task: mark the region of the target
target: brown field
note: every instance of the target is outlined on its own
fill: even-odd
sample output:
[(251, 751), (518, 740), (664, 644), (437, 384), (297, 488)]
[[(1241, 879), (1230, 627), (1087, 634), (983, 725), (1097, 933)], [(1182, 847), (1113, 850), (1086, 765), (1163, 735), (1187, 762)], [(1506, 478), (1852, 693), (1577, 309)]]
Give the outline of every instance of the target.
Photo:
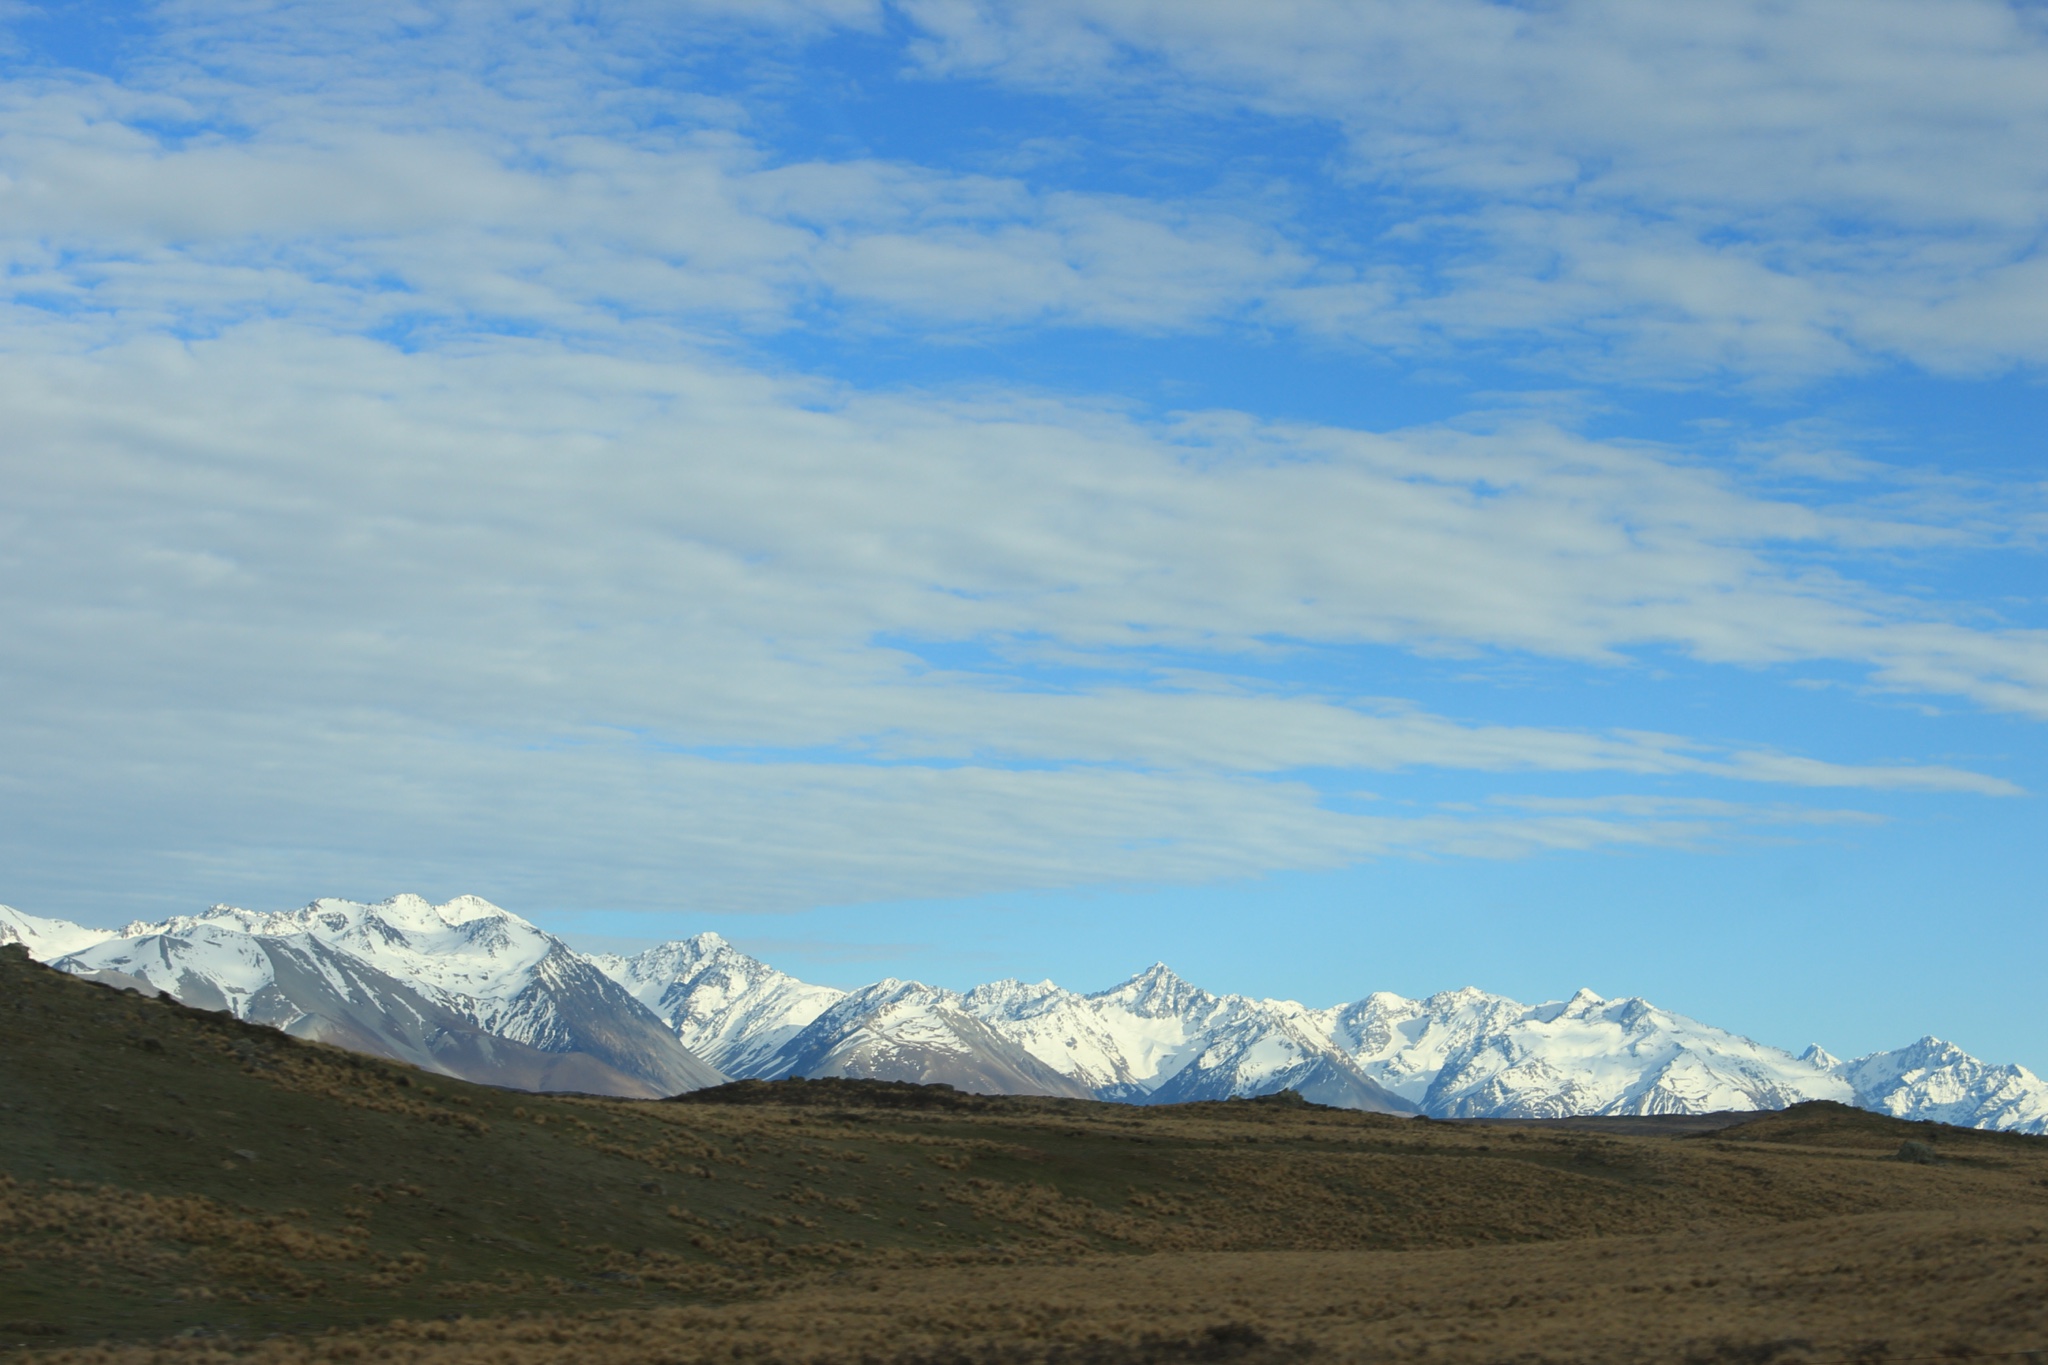
[(741, 1304), (572, 1315), (400, 1322), (346, 1333), (237, 1343), (194, 1341), (52, 1353), (63, 1361), (417, 1362), (421, 1365), (572, 1360), (596, 1365), (737, 1360), (827, 1362), (1284, 1360), (1880, 1362), (2001, 1357), (2048, 1360), (2048, 1248), (2041, 1219), (2030, 1226), (1997, 1215), (1920, 1213), (1820, 1219), (1774, 1229), (1722, 1230), (1422, 1252), (1187, 1252), (1125, 1257), (1089, 1256), (1052, 1264), (857, 1269)]
[(1105, 1362), (1170, 1360), (1779, 1361), (2048, 1358), (2048, 1141), (1903, 1123), (1825, 1104), (1715, 1129), (1696, 1123), (1583, 1125), (1436, 1123), (1316, 1109), (1287, 1099), (1142, 1109), (1075, 1101), (977, 1098), (911, 1087), (823, 1082), (741, 1086), (675, 1103), (536, 1097), (469, 1086), (64, 978), (19, 960), (0, 953), (0, 1348), (47, 1361), (586, 1361)]

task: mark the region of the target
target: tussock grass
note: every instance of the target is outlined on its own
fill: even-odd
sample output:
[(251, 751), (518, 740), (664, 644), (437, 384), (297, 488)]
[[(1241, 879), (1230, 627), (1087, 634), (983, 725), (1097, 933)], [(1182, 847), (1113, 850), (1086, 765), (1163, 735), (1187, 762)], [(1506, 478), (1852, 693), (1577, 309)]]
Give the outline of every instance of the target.
[[(520, 1094), (467, 1085), (36, 968), (16, 950), (0, 958), (0, 1342), (65, 1360), (471, 1360), (1110, 1361), (1334, 1358), (1820, 1360), (1829, 1350), (1875, 1361), (1925, 1347), (2046, 1346), (2042, 1236), (2048, 1221), (2048, 1141), (1918, 1125), (1821, 1104), (1678, 1138), (1554, 1125), (1439, 1123), (1342, 1112), (1281, 1100), (1145, 1108), (828, 1081), (732, 1086), (666, 1103)], [(1898, 1160), (1905, 1142), (1933, 1157)]]
[(1157, 1256), (1098, 1256), (1022, 1266), (866, 1267), (743, 1304), (535, 1317), (402, 1322), (334, 1334), (253, 1342), (198, 1340), (53, 1353), (48, 1365), (226, 1365), (230, 1361), (291, 1365), (373, 1360), (398, 1365), (531, 1365), (568, 1359), (589, 1365), (774, 1361), (805, 1365), (932, 1365), (969, 1362), (1346, 1361), (1882, 1362), (2028, 1352), (2048, 1329), (2048, 1220), (2016, 1222), (1983, 1212), (1894, 1214), (1804, 1221), (1792, 1225), (1418, 1252), (1199, 1252)]

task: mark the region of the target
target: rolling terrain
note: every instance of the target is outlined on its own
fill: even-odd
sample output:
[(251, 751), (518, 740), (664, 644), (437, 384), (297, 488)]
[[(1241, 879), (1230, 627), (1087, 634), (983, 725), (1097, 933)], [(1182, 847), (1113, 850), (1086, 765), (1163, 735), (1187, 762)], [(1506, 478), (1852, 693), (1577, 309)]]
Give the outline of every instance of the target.
[(746, 1081), (659, 1101), (520, 1093), (475, 1085), (48, 970), (12, 946), (0, 958), (0, 1344), (62, 1360), (677, 1360), (1184, 1360), (1301, 1358), (1858, 1360), (2048, 1348), (2048, 1140), (1898, 1120), (1823, 1101), (1761, 1116), (1446, 1122), (1317, 1107), (1294, 1095), (1146, 1107), (856, 1080)]

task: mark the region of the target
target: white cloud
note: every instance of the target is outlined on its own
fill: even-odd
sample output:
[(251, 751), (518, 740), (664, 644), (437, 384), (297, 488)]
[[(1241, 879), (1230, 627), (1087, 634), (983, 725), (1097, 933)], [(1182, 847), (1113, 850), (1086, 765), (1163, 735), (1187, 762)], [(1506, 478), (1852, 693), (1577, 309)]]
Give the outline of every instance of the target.
[[(567, 10), (174, 9), (167, 47), (120, 82), (44, 74), (12, 82), (0, 126), (0, 356), (0, 627), (11, 685), (0, 793), (42, 846), (106, 843), (105, 823), (154, 832), (132, 857), (226, 868), (360, 866), (364, 850), (471, 871), (528, 859), (556, 881), (599, 867), (619, 900), (752, 908), (1121, 880), (1192, 880), (1406, 853), (1510, 856), (1544, 848), (1682, 844), (1852, 813), (1633, 790), (1658, 783), (2011, 795), (2007, 778), (1948, 764), (1805, 754), (1765, 742), (1437, 714), (1411, 701), (1260, 681), (1260, 661), (1376, 651), (1550, 658), (1617, 673), (1651, 650), (1744, 667), (1845, 666), (1871, 683), (2048, 717), (2048, 634), (1876, 588), (1871, 557), (2022, 537), (2032, 504), (1893, 482), (1880, 465), (1828, 462), (1832, 503), (1530, 416), (1377, 433), (1212, 411), (1151, 418), (1105, 402), (985, 388), (862, 393), (750, 369), (733, 342), (822, 318), (848, 332), (1088, 324), (1157, 335), (1244, 319), (1408, 345), (1527, 332), (1570, 333), (1666, 364), (1824, 370), (1883, 347), (1956, 363), (2028, 353), (2028, 310), (2004, 300), (2005, 330), (1971, 331), (1953, 300), (1994, 286), (1982, 254), (2036, 211), (2025, 186), (1936, 212), (1862, 147), (1823, 195), (1777, 167), (1743, 185), (1703, 105), (1658, 115), (1680, 176), (1607, 123), (1647, 41), (1628, 19), (1594, 99), (1539, 16), (1393, 8), (1381, 37), (1315, 30), (1337, 12), (1306, 7), (1238, 51), (1233, 7), (1037, 9), (1030, 42), (965, 6), (935, 63), (1088, 89), (1146, 47), (1190, 88), (1341, 122), (1416, 234), (1458, 234), (1471, 248), (1420, 273), (1407, 246), (1336, 267), (1268, 205), (1118, 194), (867, 158), (778, 160), (739, 96), (685, 95), (660, 129), (615, 65), (632, 45), (689, 60), (690, 24), (733, 33), (879, 22), (864, 4), (749, 11), (711, 4), (675, 16), (625, 7), (579, 28)], [(1629, 786), (1566, 806), (1423, 802), (1330, 789), (1418, 768)], [(1783, 224), (1850, 199), (1886, 232), (1787, 258)], [(1382, 110), (1357, 92), (1445, 40), (1446, 21), (1476, 44)], [(1741, 136), (1795, 146), (1840, 100)], [(1488, 80), (1520, 95), (1474, 101), (1451, 133), (1433, 124)], [(1284, 48), (1308, 73), (1297, 89), (1266, 81)]]
[[(682, 355), (654, 364), (526, 341), (420, 355), (277, 323), (190, 343), (136, 342), (67, 357), (16, 350), (0, 375), (8, 517), (0, 634), (8, 643), (16, 809), (33, 823), (148, 806), (160, 813), (197, 788), (216, 827), (191, 845), (333, 860), (333, 846), (412, 848), (437, 867), (507, 856), (596, 867), (643, 905), (670, 874), (700, 903), (753, 907), (1132, 879), (1192, 880), (1404, 852), (1509, 855), (1547, 848), (1700, 842), (1738, 826), (1809, 818), (1728, 800), (1730, 811), (1474, 812), (1327, 796), (1297, 773), (1449, 772), (2009, 795), (2006, 778), (1938, 764), (1852, 762), (1672, 735), (1460, 720), (1400, 702), (1260, 683), (1248, 663), (1270, 654), (1380, 647), (1530, 652), (1618, 670), (1645, 644), (1748, 665), (1822, 660), (2048, 713), (2048, 657), (2035, 637), (1931, 618), (1848, 576), (1865, 544), (1911, 544), (1920, 529), (1771, 501), (1714, 472), (1533, 423), (1373, 434), (1215, 414), (1162, 425), (1055, 400), (864, 395), (778, 380)], [(918, 642), (994, 646), (984, 664), (932, 667), (907, 649)], [(1031, 641), (1066, 651), (1051, 675)]]
[[(864, 158), (778, 157), (760, 116), (793, 78), (779, 67), (827, 32), (882, 24), (876, 5), (610, 7), (590, 21), (565, 5), (335, 15), (315, 6), (173, 8), (156, 52), (120, 82), (43, 73), (8, 83), (0, 160), (0, 238), (23, 290), (47, 301), (207, 325), (287, 308), (350, 327), (464, 327), (476, 320), (610, 337), (644, 324), (784, 327), (825, 307), (857, 327), (986, 329), (1052, 323), (1132, 329), (1267, 326), (1404, 351), (1492, 343), (1542, 363), (1658, 381), (1718, 370), (1784, 382), (1896, 359), (1966, 373), (2048, 359), (2048, 280), (2035, 248), (2048, 217), (2048, 178), (2033, 151), (2048, 135), (2048, 39), (2025, 14), (1999, 3), (1648, 7), (1581, 0), (1532, 12), (1493, 4), (1245, 6), (1054, 0), (1042, 5), (904, 4), (926, 38), (912, 46), (934, 79), (999, 77), (1084, 102), (1114, 99), (1125, 122), (1167, 141), (1189, 112), (1325, 124), (1343, 132), (1351, 160), (1323, 182), (1273, 194), (1219, 169), (1210, 188), (1141, 196)], [(699, 91), (687, 74), (715, 60), (742, 74), (724, 94)]]
[[(11, 815), (0, 845), (18, 867), (44, 862), (37, 848), (92, 839), (104, 845), (93, 872), (173, 903), (205, 894), (206, 886), (267, 884), (286, 897), (303, 884), (355, 886), (402, 874), (431, 883), (470, 884), (530, 905), (558, 903), (704, 912), (793, 910), (810, 906), (1120, 883), (1184, 884), (1256, 876), (1279, 868), (1330, 869), (1384, 856), (1519, 857), (1560, 850), (1696, 846), (1860, 813), (1715, 803), (1612, 800), (1597, 809), (1427, 808), (1358, 814), (1332, 810), (1311, 786), (1212, 773), (899, 767), (804, 762), (736, 763), (600, 740), (545, 750), (434, 729), (370, 711), (354, 716), (292, 714), (191, 716), (115, 714), (105, 746), (45, 751), (17, 718), (6, 726), (16, 774), (34, 780), (37, 792), (5, 792)], [(97, 763), (91, 791), (61, 774), (81, 757)]]
[(1110, 194), (1036, 193), (1019, 181), (869, 162), (770, 164), (759, 148), (717, 129), (632, 141), (585, 135), (534, 135), (514, 145), (463, 128), (394, 131), (332, 111), (281, 118), (249, 140), (204, 136), (169, 145), (129, 123), (161, 111), (110, 86), (69, 84), (16, 96), (0, 147), (0, 245), (13, 265), (13, 295), (157, 326), (178, 315), (187, 327), (287, 311), (356, 330), (414, 318), (431, 326), (538, 325), (627, 343), (637, 320), (781, 326), (819, 300), (871, 316), (981, 328), (1048, 321), (1155, 330), (1228, 316), (1307, 268), (1305, 259), (1268, 229), (1212, 210), (1164, 207)]
[(1061, 0), (1021, 7), (948, 0), (905, 0), (926, 35), (919, 49), (930, 72), (952, 79), (985, 75), (1078, 98), (1231, 107), (1334, 125), (1348, 140), (1361, 217), (1395, 220), (1363, 282), (1335, 280), (1279, 292), (1278, 315), (1380, 343), (1532, 334), (1574, 344), (1636, 373), (1819, 374), (1890, 356), (1941, 369), (1973, 370), (2048, 359), (2048, 324), (2036, 244), (2048, 214), (2048, 177), (2035, 150), (2048, 134), (2048, 36), (2032, 9), (1989, 0), (1930, 6), (1901, 1), (1655, 7), (1594, 0), (1531, 8), (1468, 0), (1421, 4), (1251, 6), (1142, 0)]
[[(1767, 499), (1715, 471), (1534, 423), (1382, 434), (1268, 423), (1226, 413), (1152, 425), (1109, 410), (1034, 401), (864, 395), (783, 382), (700, 361), (637, 362), (512, 342), (467, 356), (419, 354), (267, 325), (188, 345), (140, 343), (70, 360), (17, 353), (0, 385), (16, 438), (10, 471), (32, 572), (121, 579), (139, 609), (172, 615), (217, 604), (223, 630), (263, 631), (444, 594), (473, 597), (474, 627), (397, 615), (392, 631), (420, 630), (429, 653), (545, 638), (638, 651), (632, 632), (675, 633), (867, 683), (900, 682), (905, 661), (875, 640), (1055, 639), (1125, 668), (1115, 651), (1170, 646), (1221, 658), (1274, 645), (1484, 648), (1612, 664), (1646, 644), (1748, 666), (1820, 659), (1864, 665), (1902, 683), (2040, 714), (2048, 711), (2048, 659), (2039, 633), (1969, 624), (1857, 583), (1854, 555), (1918, 542), (1922, 527)], [(750, 742), (819, 743), (898, 725), (836, 712), (808, 730), (796, 710)], [(247, 599), (191, 597), (202, 579), (249, 587)], [(583, 639), (579, 618), (629, 633)], [(1189, 696), (1188, 705), (1227, 708), (1242, 699)]]
[[(1393, 435), (1267, 424), (1228, 415), (1158, 427), (1089, 407), (835, 394), (699, 364), (630, 362), (511, 344), (474, 357), (417, 356), (287, 329), (252, 329), (214, 344), (131, 346), (96, 362), (17, 359), (8, 400), (24, 438), (71, 442), (69, 422), (127, 408), (152, 445), (106, 455), (178, 481), (207, 466), (238, 479), (243, 496), (271, 496), (273, 477), (334, 487), (346, 506), (371, 495), (404, 519), (614, 515), (633, 554), (759, 567), (749, 572), (818, 586), (848, 639), (880, 631), (961, 635), (1042, 632), (1096, 646), (1168, 642), (1235, 648), (1274, 637), (1324, 643), (1441, 641), (1602, 660), (1633, 644), (1673, 641), (1720, 658), (1757, 663), (1804, 657), (1876, 659), (1973, 647), (1985, 662), (2014, 657), (2009, 636), (1888, 616), (1922, 608), (1883, 601), (1851, 582), (1776, 567), (1769, 547), (1869, 539), (1884, 528), (1750, 495), (1719, 473), (1532, 423), (1485, 433), (1431, 428)], [(534, 478), (576, 489), (583, 506), (535, 508), (519, 496)], [(462, 480), (496, 469), (517, 470), (522, 486), (502, 493)], [(560, 543), (527, 542), (524, 555), (574, 554)], [(127, 467), (101, 486), (135, 486)]]
[[(1366, 6), (1306, 2), (1258, 13), (1230, 3), (1070, 0), (1020, 7), (942, 0), (904, 3), (931, 38), (921, 51), (934, 72), (995, 75), (1083, 94), (1174, 84), (1273, 111), (1335, 120), (1352, 138), (1361, 173), (1511, 196), (1536, 189), (1661, 200), (1681, 210), (1747, 215), (1752, 221), (1815, 220), (1848, 206), (1878, 222), (2025, 227), (2039, 221), (2048, 180), (2025, 153), (2048, 107), (2038, 76), (2048, 34), (2024, 6), (1968, 0), (1934, 9), (1900, 0), (1833, 0), (1790, 9), (1758, 0), (1708, 7), (1648, 8), (1611, 0), (1581, 0), (1535, 9), (1469, 0)], [(1985, 175), (1986, 163), (2021, 176)]]

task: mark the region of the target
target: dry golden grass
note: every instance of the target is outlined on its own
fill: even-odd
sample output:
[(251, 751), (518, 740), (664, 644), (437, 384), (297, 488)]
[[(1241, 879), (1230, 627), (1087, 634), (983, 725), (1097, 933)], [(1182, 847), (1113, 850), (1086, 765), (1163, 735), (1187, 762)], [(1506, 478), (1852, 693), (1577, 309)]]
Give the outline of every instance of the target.
[(0, 1174), (0, 1273), (23, 1275), (35, 1264), (53, 1264), (87, 1288), (98, 1288), (110, 1274), (157, 1283), (174, 1297), (207, 1302), (220, 1296), (215, 1284), (226, 1278), (301, 1298), (326, 1285), (305, 1272), (306, 1263), (362, 1263), (368, 1258), (359, 1238), (313, 1230), (298, 1216), (241, 1214), (204, 1197), (156, 1195), (107, 1187), (83, 1188), (66, 1181), (27, 1185)]
[(1140, 1108), (815, 1082), (648, 1103), (493, 1092), (71, 980), (0, 952), (0, 1346), (56, 1347), (50, 1362), (242, 1359), (457, 1362), (787, 1360), (905, 1362), (1286, 1359), (1904, 1361), (1908, 1356), (2048, 1349), (2042, 1229), (2048, 1228), (2048, 1141), (1909, 1124), (1822, 1104), (1693, 1137), (1406, 1120), (1271, 1101)]
[(747, 1360), (832, 1365), (959, 1361), (1426, 1360), (1449, 1362), (1892, 1362), (2048, 1351), (2048, 1222), (1981, 1211), (1822, 1218), (1773, 1229), (1729, 1229), (1436, 1251), (1194, 1252), (1078, 1259), (1058, 1264), (858, 1269), (746, 1304), (590, 1315), (395, 1323), (367, 1330), (235, 1344), (195, 1341), (51, 1353), (43, 1365), (296, 1365), (371, 1360), (398, 1365), (629, 1365)]

